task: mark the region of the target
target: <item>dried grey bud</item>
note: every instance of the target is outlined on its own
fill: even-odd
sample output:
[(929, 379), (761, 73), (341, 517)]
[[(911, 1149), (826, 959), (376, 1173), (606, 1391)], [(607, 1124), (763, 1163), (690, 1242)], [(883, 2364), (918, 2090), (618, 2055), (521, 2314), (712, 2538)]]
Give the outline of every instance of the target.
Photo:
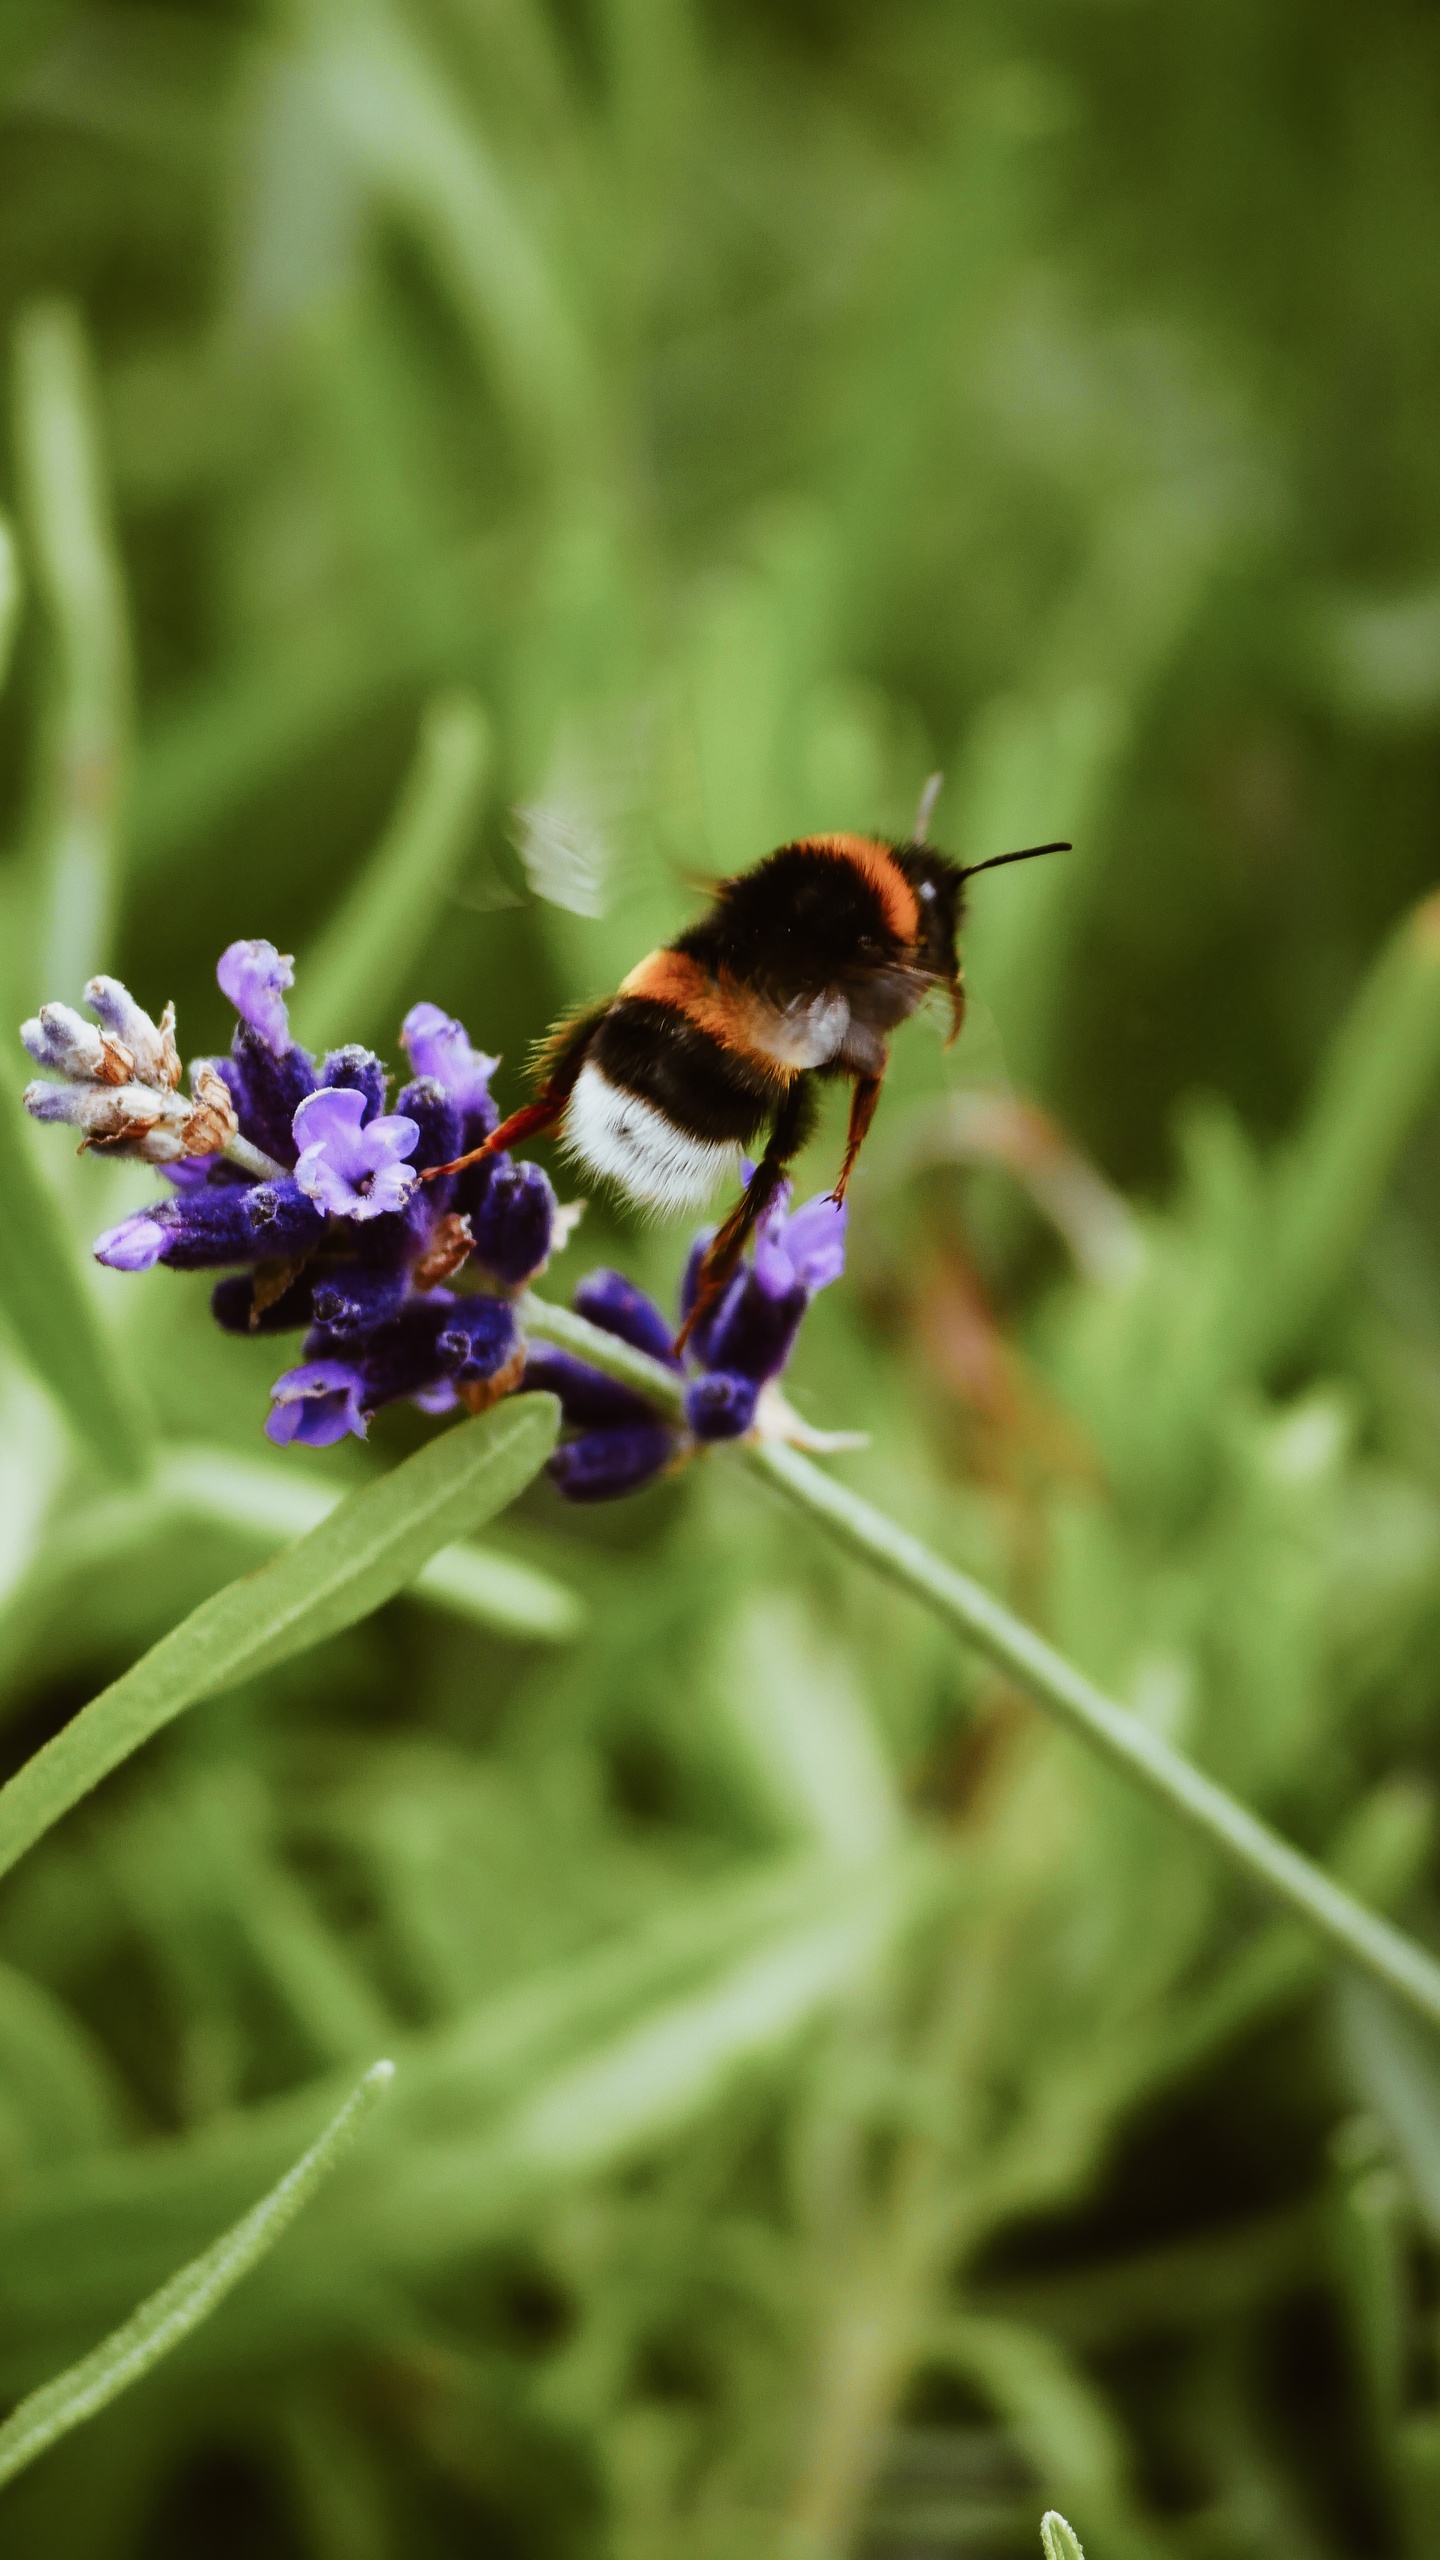
[(183, 1126), (184, 1153), (195, 1156), (222, 1152), (238, 1133), (238, 1119), (229, 1089), (210, 1061), (202, 1060), (191, 1067), (191, 1079), (193, 1103)]
[(188, 1152), (183, 1129), (191, 1107), (173, 1095), (135, 1082), (119, 1085), (99, 1083), (57, 1085), (37, 1081), (25, 1089), (24, 1108), (39, 1121), (68, 1123), (82, 1132), (82, 1144), (138, 1156), (155, 1163), (173, 1162)]
[[(127, 1081), (133, 1061), (97, 1028), (68, 1006), (54, 1001), (41, 1007), (39, 1014), (22, 1024), (20, 1036), (26, 1051), (36, 1063), (75, 1080)], [(118, 1064), (122, 1053), (126, 1061), (124, 1074), (114, 1075), (112, 1063)]]
[(174, 1037), (175, 1014), (173, 1004), (167, 1004), (158, 1026), (118, 980), (107, 976), (96, 976), (86, 985), (85, 996), (106, 1031), (130, 1053), (136, 1080), (157, 1090), (173, 1091), (180, 1083), (181, 1065)]

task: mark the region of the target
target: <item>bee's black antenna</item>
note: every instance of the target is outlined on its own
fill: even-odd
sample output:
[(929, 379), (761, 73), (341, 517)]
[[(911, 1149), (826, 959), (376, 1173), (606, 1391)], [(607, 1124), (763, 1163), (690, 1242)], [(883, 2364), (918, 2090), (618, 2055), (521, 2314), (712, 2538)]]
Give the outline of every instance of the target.
[(963, 877), (967, 880), (982, 872), (1057, 852), (1073, 850), (1072, 844), (1066, 841), (1056, 841), (1010, 852), (970, 866), (963, 866)]
[(921, 790), (910, 839), (915, 845), (922, 845), (926, 842), (930, 821), (944, 781), (943, 772), (937, 771), (928, 776)]

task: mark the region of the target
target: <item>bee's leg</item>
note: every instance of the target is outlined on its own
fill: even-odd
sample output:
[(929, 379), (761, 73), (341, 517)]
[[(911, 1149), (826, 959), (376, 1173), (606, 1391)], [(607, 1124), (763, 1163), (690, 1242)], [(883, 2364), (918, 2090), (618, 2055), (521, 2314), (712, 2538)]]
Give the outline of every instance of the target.
[(756, 1166), (740, 1200), (717, 1231), (699, 1273), (695, 1299), (671, 1346), (680, 1355), (694, 1330), (733, 1277), (751, 1237), (773, 1203), (787, 1177), (787, 1167), (806, 1142), (814, 1121), (815, 1103), (808, 1076), (798, 1074), (782, 1102), (763, 1156)]
[(837, 1205), (843, 1204), (853, 1168), (874, 1116), (882, 1085), (882, 1077), (858, 1078), (853, 1089), (845, 1152), (839, 1177), (831, 1196)]
[(602, 1007), (562, 1030), (548, 1056), (548, 1070), (537, 1098), (503, 1120), (482, 1144), (454, 1161), (424, 1170), (419, 1177), (425, 1183), (459, 1171), (529, 1137), (546, 1133), (561, 1122), (606, 1008)]

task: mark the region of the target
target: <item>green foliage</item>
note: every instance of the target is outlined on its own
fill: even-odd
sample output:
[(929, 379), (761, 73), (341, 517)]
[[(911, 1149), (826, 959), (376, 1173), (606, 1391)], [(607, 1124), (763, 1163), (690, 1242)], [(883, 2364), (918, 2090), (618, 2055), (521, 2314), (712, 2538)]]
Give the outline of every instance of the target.
[(143, 1410), (128, 1381), (93, 1294), (77, 1266), (72, 1236), (46, 1176), (12, 1083), (0, 1099), (0, 1309), (17, 1350), (57, 1399), (79, 1442), (111, 1477), (133, 1477), (143, 1472), (147, 1436)]
[(482, 1522), (507, 1505), (538, 1471), (557, 1438), (558, 1409), (549, 1397), (519, 1397), (433, 1441), (376, 1483), (352, 1492), (313, 1528), (252, 1575), (214, 1595), (77, 1715), (0, 1790), (0, 1873), (10, 1866), (112, 1770), (194, 1703), (334, 1636), (402, 1590), (458, 1530)]
[(434, 702), (423, 723), (416, 761), (389, 830), (306, 963), (294, 1019), (295, 1036), (318, 1050), (343, 1036), (368, 1041), (387, 1037), (396, 1010), (469, 848), (490, 756), (488, 727), (478, 705), (460, 696)]
[(333, 2169), (393, 2077), (393, 2065), (383, 2061), (372, 2068), (321, 2135), (267, 2195), (207, 2251), (182, 2269), (83, 2361), (22, 2401), (0, 2428), (0, 2485), (9, 2480), (69, 2431), (88, 2420), (136, 2382), (210, 2316), (236, 2284), (265, 2256)]
[[(1019, 1617), (1126, 1717), (1130, 1762), (1183, 1763), (1421, 1945), (1435, 1944), (1440, 1394), (1433, 851), (1438, 800), (1435, 28), (1410, 7), (1176, 10), (667, 0), (294, 0), (282, 10), (32, 0), (0, 30), (0, 251), (12, 433), (0, 551), (0, 967), (14, 1020), (106, 958), (202, 1052), (223, 1036), (213, 959), (236, 933), (299, 953), (299, 1019), (383, 1047), (419, 997), (461, 1013), (518, 1100), (528, 1042), (691, 912), (692, 884), (803, 828), (908, 825), (924, 774), (946, 768), (935, 838), (973, 857), (1064, 834), (1075, 856), (975, 883), (960, 1047), (907, 1031), (855, 1195), (850, 1274), (813, 1315), (789, 1390), (809, 1423), (871, 1434), (827, 1475)], [(717, 1457), (617, 1513), (568, 1516), (538, 1483), (486, 1535), (457, 1478), (497, 1426), (381, 1424), (368, 1452), (268, 1456), (258, 1436), (277, 1346), (218, 1335), (196, 1278), (82, 1279), (87, 1238), (152, 1194), (144, 1171), (46, 1150), (0, 1111), (0, 1688), (11, 1805), (69, 1759), (76, 1785), (0, 1892), (0, 2389), (40, 2392), (284, 2176), (380, 2050), (398, 2077), (364, 2144), (186, 2352), (4, 2491), (7, 2553), (149, 2560), (220, 2547), (287, 2560), (738, 2560), (1078, 2551), (1181, 2560), (1427, 2560), (1440, 2481), (1434, 2354), (1440, 2097), (1432, 2041), (1013, 1684), (744, 1467)], [(595, 1203), (544, 1288), (557, 1303), (590, 1261), (672, 1290), (687, 1239)], [(94, 1716), (120, 1696), (166, 1729), (92, 1791)], [(424, 1532), (385, 1514), (438, 1470)], [(802, 1185), (834, 1176), (828, 1117)]]

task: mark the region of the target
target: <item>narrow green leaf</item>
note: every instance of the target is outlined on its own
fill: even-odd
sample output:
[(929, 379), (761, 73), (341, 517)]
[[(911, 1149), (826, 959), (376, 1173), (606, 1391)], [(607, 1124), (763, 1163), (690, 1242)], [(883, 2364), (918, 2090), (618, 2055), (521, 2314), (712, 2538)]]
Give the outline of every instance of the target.
[[(226, 1450), (200, 1447), (167, 1449), (158, 1463), (154, 1487), (159, 1501), (189, 1517), (201, 1518), (263, 1540), (268, 1547), (304, 1533), (330, 1514), (342, 1498), (338, 1488), (301, 1468), (241, 1458)], [(567, 1587), (536, 1568), (465, 1542), (436, 1553), (417, 1575), (410, 1595), (471, 1622), (526, 1641), (561, 1642), (576, 1636), (584, 1622), (584, 1604)]]
[(58, 2439), (94, 2415), (144, 2375), (210, 2315), (235, 2285), (273, 2246), (339, 2160), (393, 2079), (393, 2063), (382, 2061), (373, 2066), (319, 2138), (260, 2202), (202, 2255), (180, 2270), (90, 2355), (21, 2402), (0, 2429), (0, 2485), (15, 2476)]
[(560, 278), (532, 221), (474, 120), (465, 111), (410, 16), (380, 0), (336, 10), (324, 0), (309, 0), (297, 15), (311, 41), (316, 86), (374, 196), (412, 233), (474, 341), (526, 446), (553, 455), (594, 434), (603, 414), (590, 358)]
[[(869, 1975), (893, 1937), (947, 1889), (948, 1877), (929, 1855), (906, 1853), (867, 1872), (806, 1856), (673, 1891), (644, 1915), (507, 1982), (458, 2015), (408, 2037), (400, 2053), (396, 2100), (364, 2169), (363, 2238), (339, 2265), (328, 2233), (313, 2224), (287, 2256), (287, 2272), (313, 2321), (383, 2276), (424, 2274), (493, 2235), (522, 2197), (530, 2201), (676, 2137), (732, 2079), (774, 2054)], [(103, 2164), (68, 2164), (0, 2203), (0, 2387), (24, 2388), (41, 2354), (60, 2364), (277, 2173), (336, 2103), (329, 2089), (311, 2085), (176, 2138), (113, 2152)], [(63, 2261), (57, 2261), (55, 2232), (67, 2233)]]
[(1384, 2125), (1423, 2220), (1432, 2236), (1440, 2235), (1440, 2068), (1430, 2039), (1421, 2039), (1382, 1996), (1356, 1977), (1342, 1984), (1340, 2015), (1346, 2058), (1363, 2099)]
[(64, 2160), (91, 2156), (113, 2146), (123, 2137), (124, 2115), (110, 2061), (100, 2043), (54, 1992), (8, 1964), (0, 1963), (0, 2093), (12, 2126), (18, 2130), (20, 2152), (26, 2169), (51, 2168)]
[(1393, 1173), (1397, 1156), (1440, 1075), (1440, 900), (1428, 898), (1407, 916), (1369, 973), (1331, 1048), (1308, 1117), (1280, 1178), (1276, 1237), (1262, 1299), (1262, 1356), (1273, 1361), (1299, 1345), (1361, 1246)]
[(1044, 2560), (1085, 2560), (1082, 2547), (1073, 2529), (1058, 2511), (1050, 2510), (1043, 2516), (1041, 2524), (1041, 2537)]
[(559, 1407), (548, 1397), (524, 1396), (440, 1435), (375, 1484), (356, 1491), (296, 1544), (204, 1603), (71, 1721), (0, 1790), (0, 1874), (117, 1765), (186, 1708), (245, 1677), (270, 1668), (364, 1617), (409, 1583), (435, 1551), (505, 1506), (538, 1472), (556, 1439)]
[(491, 730), (481, 706), (469, 696), (454, 693), (434, 700), (423, 720), (417, 756), (390, 825), (351, 892), (298, 973), (293, 1013), (297, 1037), (315, 1047), (342, 1040), (382, 1038), (390, 1027), (390, 1015), (470, 847), (483, 800), (492, 757)]
[(38, 995), (75, 1000), (86, 979), (106, 961), (118, 907), (121, 821), (129, 755), (131, 716), (130, 650), (123, 590), (103, 466), (98, 401), (82, 318), (69, 303), (45, 301), (22, 316), (15, 340), (15, 436), (25, 526), (52, 640), (55, 667), (48, 713), (42, 849), (44, 917)]
[(7, 517), (0, 513), (0, 688), (6, 680), (19, 621), (23, 594), (18, 552), (12, 527)]
[(110, 1476), (138, 1475), (144, 1466), (146, 1433), (139, 1405), (84, 1279), (60, 1205), (37, 1165), (18, 1099), (10, 1085), (0, 1079), (0, 1309), (23, 1357), (60, 1406), (76, 1435)]
[[(1128, 2453), (1124, 2435), (1104, 2395), (1063, 2346), (1043, 2330), (1026, 2322), (961, 2314), (941, 2321), (927, 2344), (936, 2361), (982, 2391), (1043, 2481), (1080, 2506), (1130, 2560), (1154, 2560), (1159, 2543), (1137, 2510), (1128, 2479)], [(1057, 2551), (1079, 2550), (1072, 2527), (1055, 2515)]]

